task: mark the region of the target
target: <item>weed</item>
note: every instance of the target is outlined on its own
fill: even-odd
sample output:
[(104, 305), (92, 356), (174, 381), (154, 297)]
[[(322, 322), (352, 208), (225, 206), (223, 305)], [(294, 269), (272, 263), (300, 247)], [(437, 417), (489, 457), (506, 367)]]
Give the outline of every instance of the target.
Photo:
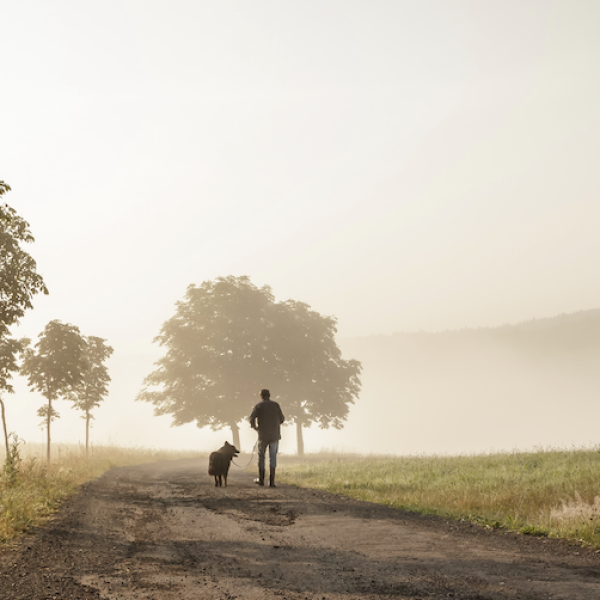
[(9, 435), (9, 451), (5, 458), (2, 475), (2, 486), (6, 488), (13, 488), (18, 482), (19, 471), (22, 460), (20, 455), (19, 446), (23, 443), (13, 431)]

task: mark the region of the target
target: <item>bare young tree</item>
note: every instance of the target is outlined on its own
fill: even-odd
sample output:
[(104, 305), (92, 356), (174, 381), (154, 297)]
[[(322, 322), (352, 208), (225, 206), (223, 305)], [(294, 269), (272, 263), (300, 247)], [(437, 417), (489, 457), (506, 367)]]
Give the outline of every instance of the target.
[(113, 348), (105, 344), (106, 340), (99, 337), (89, 336), (85, 338), (86, 342), (85, 356), (87, 364), (83, 379), (76, 388), (71, 398), (76, 409), (83, 411), (86, 424), (86, 432), (85, 445), (87, 458), (89, 450), (89, 439), (90, 421), (94, 418), (92, 412), (104, 399), (108, 392), (108, 384), (110, 380), (107, 367), (104, 363), (113, 353)]
[(27, 376), (30, 388), (41, 393), (48, 402), (38, 410), (38, 416), (42, 417), (47, 431), (47, 461), (50, 462), (51, 435), (50, 436), (51, 423), (60, 416), (51, 404), (59, 398), (68, 399), (73, 398), (84, 377), (88, 367), (86, 352), (87, 344), (78, 327), (53, 320), (48, 323), (39, 338), (34, 348), (29, 347), (24, 350), (24, 358), (22, 368), (22, 373)]

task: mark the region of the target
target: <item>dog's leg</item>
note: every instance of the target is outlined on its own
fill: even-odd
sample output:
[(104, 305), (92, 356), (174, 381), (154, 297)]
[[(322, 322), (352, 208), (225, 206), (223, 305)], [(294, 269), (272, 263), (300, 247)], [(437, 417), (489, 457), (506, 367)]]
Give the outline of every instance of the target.
[(216, 475), (214, 476), (215, 480), (215, 487), (218, 487), (218, 479)]

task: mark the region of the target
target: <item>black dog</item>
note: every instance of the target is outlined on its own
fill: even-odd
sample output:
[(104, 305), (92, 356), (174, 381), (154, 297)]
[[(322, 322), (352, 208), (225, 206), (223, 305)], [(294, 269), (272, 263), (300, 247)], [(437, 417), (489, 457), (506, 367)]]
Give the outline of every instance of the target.
[(215, 486), (217, 487), (222, 486), (222, 477), (224, 480), (225, 485), (227, 488), (227, 478), (230, 464), (234, 456), (238, 456), (239, 452), (235, 447), (227, 442), (224, 443), (226, 444), (217, 451), (210, 454), (209, 461), (208, 474), (215, 476)]

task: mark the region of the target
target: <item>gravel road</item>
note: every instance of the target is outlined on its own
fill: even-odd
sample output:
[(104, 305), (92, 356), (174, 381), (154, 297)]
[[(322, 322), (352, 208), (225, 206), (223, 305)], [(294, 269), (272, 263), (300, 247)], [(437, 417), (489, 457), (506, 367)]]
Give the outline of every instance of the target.
[(334, 495), (282, 485), (274, 489), (253, 485), (251, 474), (232, 467), (228, 488), (215, 488), (204, 459), (174, 461), (114, 469), (84, 487), (66, 503), (58, 515), (34, 535), (26, 537), (17, 548), (0, 552), (0, 600), (177, 599), (267, 599), (314, 600), (395, 598), (400, 599), (541, 600), (600, 600), (600, 553), (563, 542), (524, 536), (403, 512)]

